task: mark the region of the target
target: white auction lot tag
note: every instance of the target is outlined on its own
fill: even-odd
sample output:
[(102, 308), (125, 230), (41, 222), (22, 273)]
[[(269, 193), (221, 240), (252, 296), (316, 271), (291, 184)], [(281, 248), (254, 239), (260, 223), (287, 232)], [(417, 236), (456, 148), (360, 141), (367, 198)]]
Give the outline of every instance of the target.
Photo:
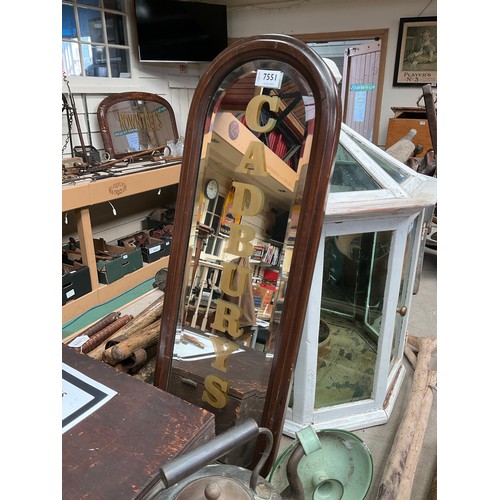
[(267, 70), (257, 70), (255, 85), (258, 86), (268, 88), (280, 89), (281, 87), (283, 76), (283, 71)]

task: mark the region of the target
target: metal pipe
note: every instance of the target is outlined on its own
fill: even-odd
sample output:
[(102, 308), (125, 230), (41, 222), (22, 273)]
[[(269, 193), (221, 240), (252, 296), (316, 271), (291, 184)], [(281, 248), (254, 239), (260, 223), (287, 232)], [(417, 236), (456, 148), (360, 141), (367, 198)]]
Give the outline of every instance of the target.
[(108, 326), (119, 318), (122, 314), (118, 311), (110, 313), (102, 318), (82, 332), (81, 331), (80, 335), (86, 335), (90, 337), (96, 334), (104, 328)]
[(250, 440), (257, 437), (259, 433), (259, 428), (256, 422), (252, 419), (248, 419), (242, 423), (233, 427), (204, 444), (182, 455), (167, 463), (160, 468), (160, 476), (164, 484), (167, 488), (196, 472), (202, 467), (211, 463), (226, 454), (234, 448), (245, 443)]
[(95, 349), (107, 339), (121, 328), (131, 321), (134, 317), (131, 315), (126, 315), (117, 319), (113, 322), (101, 330), (91, 337), (82, 345), (80, 349), (81, 353), (86, 354)]

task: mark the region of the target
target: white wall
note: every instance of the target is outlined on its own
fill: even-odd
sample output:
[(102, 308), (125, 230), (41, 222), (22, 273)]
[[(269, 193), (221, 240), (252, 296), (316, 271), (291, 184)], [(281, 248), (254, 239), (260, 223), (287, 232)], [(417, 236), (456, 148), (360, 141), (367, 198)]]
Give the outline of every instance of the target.
[[(133, 91), (150, 92), (164, 97), (172, 106), (175, 115), (179, 136), (185, 135), (189, 107), (203, 67), (197, 64), (187, 65), (184, 75), (180, 73), (179, 65), (173, 64), (140, 64), (137, 59), (132, 62), (132, 79), (115, 79), (81, 78), (68, 77), (70, 88), (74, 96), (80, 124), (86, 145), (91, 144), (98, 149), (102, 150), (103, 146), (97, 119), (97, 108), (100, 102), (111, 93)], [(67, 120), (64, 112), (62, 118), (62, 139), (63, 145), (67, 137)], [(74, 124), (72, 130), (73, 145), (80, 145), (80, 141)], [(83, 114), (85, 107), (83, 101), (85, 96), (89, 117), (90, 131)], [(69, 145), (65, 150), (63, 156), (71, 156)], [(67, 85), (63, 82), (62, 92), (68, 93)]]
[[(399, 106), (414, 106), (421, 95), (421, 87), (400, 88), (392, 86), (399, 22), (402, 17), (432, 16), (437, 15), (436, 0), (398, 0), (292, 0), (266, 5), (228, 7), (228, 35), (231, 39), (263, 33), (280, 33), (293, 35), (330, 32), (341, 32), (372, 29), (389, 29), (389, 33), (380, 122), (379, 145), (384, 147), (387, 130), (388, 119), (394, 115), (390, 107)], [(100, 79), (78, 78), (69, 78), (70, 85), (74, 94), (84, 93), (92, 96), (92, 103), (97, 106), (98, 102), (109, 93), (133, 90), (156, 93), (166, 98), (171, 104), (174, 110), (180, 135), (184, 135), (190, 103), (200, 75), (206, 69), (207, 65), (189, 64), (185, 65), (182, 72), (178, 64), (167, 64), (139, 63), (135, 49), (132, 53), (132, 79), (122, 79), (109, 82)], [(92, 142), (98, 149), (102, 146), (95, 116), (91, 116)], [(65, 135), (65, 124), (63, 118), (63, 142)], [(77, 136), (73, 143), (80, 144)], [(63, 93), (67, 90), (63, 83)], [(92, 114), (96, 109), (88, 109)], [(82, 128), (86, 129), (86, 124), (82, 123)], [(219, 3), (226, 3), (221, 0), (215, 0)]]

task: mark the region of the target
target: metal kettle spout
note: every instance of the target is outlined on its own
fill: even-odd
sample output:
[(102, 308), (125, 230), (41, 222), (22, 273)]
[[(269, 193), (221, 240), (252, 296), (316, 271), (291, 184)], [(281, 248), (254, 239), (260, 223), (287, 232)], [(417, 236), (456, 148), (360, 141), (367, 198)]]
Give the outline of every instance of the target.
[(298, 443), (295, 449), (290, 456), (287, 464), (286, 471), (287, 479), (289, 484), (281, 493), (282, 500), (305, 500), (304, 489), (298, 474), (298, 466), (305, 453), (304, 449), (300, 443)]

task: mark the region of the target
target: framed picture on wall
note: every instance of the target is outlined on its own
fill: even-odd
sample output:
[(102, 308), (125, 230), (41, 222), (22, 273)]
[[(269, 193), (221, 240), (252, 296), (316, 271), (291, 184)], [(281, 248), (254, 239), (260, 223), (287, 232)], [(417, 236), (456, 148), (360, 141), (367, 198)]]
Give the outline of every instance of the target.
[(421, 86), (427, 84), (437, 84), (437, 17), (420, 17), (416, 18), (401, 18), (399, 28), (393, 86)]

